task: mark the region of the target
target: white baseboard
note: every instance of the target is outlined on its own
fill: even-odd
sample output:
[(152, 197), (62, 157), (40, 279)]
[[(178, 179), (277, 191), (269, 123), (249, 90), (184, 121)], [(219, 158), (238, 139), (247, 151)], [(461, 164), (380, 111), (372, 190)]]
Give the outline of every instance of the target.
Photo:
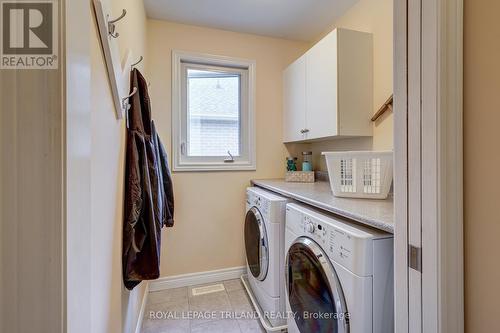
[(211, 271), (200, 272), (180, 275), (165, 277), (149, 282), (149, 291), (156, 291), (175, 288), (210, 283), (233, 279), (239, 279), (242, 275), (246, 273), (246, 266), (239, 267), (236, 267)]
[(146, 308), (147, 300), (149, 294), (150, 288), (150, 283), (145, 281), (146, 285), (144, 294), (142, 298), (142, 301), (138, 319), (135, 331), (135, 333), (141, 333), (141, 332), (143, 321), (144, 316)]

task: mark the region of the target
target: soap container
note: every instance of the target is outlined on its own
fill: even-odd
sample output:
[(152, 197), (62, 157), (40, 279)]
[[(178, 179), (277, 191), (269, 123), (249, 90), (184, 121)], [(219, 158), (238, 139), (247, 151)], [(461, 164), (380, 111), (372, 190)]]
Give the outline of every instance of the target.
[(310, 151), (306, 151), (302, 153), (303, 158), (302, 167), (302, 171), (313, 171), (312, 158), (312, 152)]

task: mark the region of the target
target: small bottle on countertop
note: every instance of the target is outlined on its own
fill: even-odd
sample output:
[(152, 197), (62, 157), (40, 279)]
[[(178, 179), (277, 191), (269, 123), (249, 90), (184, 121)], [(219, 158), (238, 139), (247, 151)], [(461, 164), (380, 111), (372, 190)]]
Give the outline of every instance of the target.
[(287, 171), (297, 171), (297, 167), (296, 164), (297, 158), (295, 157), (287, 157)]
[(312, 160), (312, 152), (310, 151), (306, 151), (302, 153), (303, 156), (302, 171), (313, 171)]

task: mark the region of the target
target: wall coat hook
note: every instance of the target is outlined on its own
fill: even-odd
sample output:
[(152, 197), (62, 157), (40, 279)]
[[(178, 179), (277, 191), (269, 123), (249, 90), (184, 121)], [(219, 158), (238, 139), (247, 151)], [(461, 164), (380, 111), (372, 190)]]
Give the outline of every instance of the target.
[(130, 108), (129, 100), (136, 92), (137, 94), (137, 87), (134, 87), (131, 93), (127, 96), (122, 98), (122, 105), (123, 109), (127, 112)]
[(138, 61), (132, 64), (131, 65), (131, 69), (130, 67), (131, 71), (132, 71), (135, 66), (136, 66), (143, 61), (143, 56), (141, 55)]
[(127, 96), (122, 98), (122, 108), (123, 108), (125, 113), (126, 127), (129, 128), (129, 111), (131, 107), (129, 100), (133, 95), (137, 93), (138, 90), (137, 87), (134, 87), (131, 93)]
[[(124, 9), (123, 8), (122, 13), (118, 18), (111, 20), (108, 21), (108, 34), (114, 38), (120, 37), (118, 32), (116, 32), (116, 27), (115, 23), (119, 21), (125, 17), (127, 13), (128, 12)], [(109, 14), (108, 17), (109, 19)]]

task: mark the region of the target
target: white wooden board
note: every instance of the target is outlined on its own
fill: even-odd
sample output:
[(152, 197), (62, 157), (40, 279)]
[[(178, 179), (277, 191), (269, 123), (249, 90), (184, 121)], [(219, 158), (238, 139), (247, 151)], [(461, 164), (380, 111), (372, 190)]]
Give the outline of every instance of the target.
[[(104, 55), (109, 79), (110, 86), (112, 93), (117, 119), (122, 119), (124, 110), (122, 104), (122, 98), (128, 95), (128, 73), (124, 75), (128, 71), (121, 68), (120, 55), (117, 38), (111, 36), (108, 31), (108, 21), (113, 17), (109, 9), (99, 0), (93, 0), (94, 10), (95, 14)], [(117, 29), (119, 29), (118, 22)]]

